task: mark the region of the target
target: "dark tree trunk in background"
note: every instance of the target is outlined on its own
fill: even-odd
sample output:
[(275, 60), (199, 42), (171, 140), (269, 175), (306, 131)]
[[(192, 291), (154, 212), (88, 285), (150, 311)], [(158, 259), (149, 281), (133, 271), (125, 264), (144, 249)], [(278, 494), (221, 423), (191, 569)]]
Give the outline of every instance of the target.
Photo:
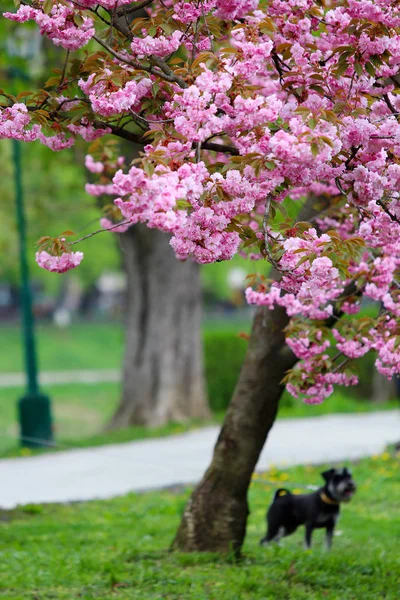
[(376, 368), (373, 373), (372, 384), (372, 401), (378, 404), (382, 404), (389, 401), (394, 399), (396, 397), (396, 393), (395, 380), (390, 381), (385, 377), (379, 373)]
[(280, 383), (287, 370), (294, 366), (296, 359), (286, 345), (283, 330), (289, 320), (281, 307), (271, 311), (264, 307), (257, 310), (246, 356), (234, 394), (215, 448), (212, 463), (188, 503), (173, 545), (177, 549), (185, 551), (196, 551), (239, 552), (244, 540), (248, 511), (247, 492), (252, 474), (268, 434), (275, 420), (279, 401), (284, 388)]
[(203, 374), (201, 331), (202, 303), (199, 270), (199, 266), (191, 261), (179, 262), (175, 257), (166, 234), (140, 225), (136, 225), (120, 236), (128, 287), (125, 321), (126, 342), (123, 376), (123, 390), (121, 402), (110, 424), (111, 429), (137, 424), (155, 426), (164, 424), (171, 420), (183, 420), (190, 417), (207, 417), (209, 413)]

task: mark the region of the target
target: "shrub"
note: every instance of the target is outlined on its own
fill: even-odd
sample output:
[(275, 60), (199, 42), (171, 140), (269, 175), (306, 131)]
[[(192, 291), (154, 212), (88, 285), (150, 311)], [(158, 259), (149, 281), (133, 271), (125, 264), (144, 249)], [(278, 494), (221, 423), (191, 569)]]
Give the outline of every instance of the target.
[(244, 339), (238, 336), (240, 330), (235, 328), (223, 329), (225, 330), (214, 329), (204, 331), (204, 349), (205, 373), (207, 384), (210, 407), (214, 412), (225, 410), (228, 405), (235, 387), (245, 355), (248, 342)]
[[(204, 349), (205, 371), (210, 407), (214, 412), (223, 411), (227, 408), (236, 384), (245, 355), (248, 342), (239, 336), (240, 331), (248, 332), (249, 326), (231, 325), (221, 328), (207, 328), (204, 332)], [(360, 383), (357, 387), (343, 388), (343, 394), (360, 401), (370, 401), (372, 392), (372, 379), (375, 368), (374, 366), (375, 356), (370, 353), (356, 361), (356, 370), (359, 376)], [(280, 404), (288, 408), (293, 406), (297, 401), (285, 391)]]

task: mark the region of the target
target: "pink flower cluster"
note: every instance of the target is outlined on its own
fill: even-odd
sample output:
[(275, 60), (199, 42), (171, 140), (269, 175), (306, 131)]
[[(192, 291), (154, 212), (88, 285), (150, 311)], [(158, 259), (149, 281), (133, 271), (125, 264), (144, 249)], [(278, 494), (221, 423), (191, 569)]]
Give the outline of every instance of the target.
[[(104, 78), (99, 79), (93, 72), (86, 81), (80, 80), (79, 85), (82, 90), (88, 97), (91, 103), (93, 111), (99, 115), (107, 117), (138, 108), (141, 99), (148, 94), (151, 89), (152, 83), (150, 79), (144, 78), (138, 81), (133, 80), (129, 81), (121, 88), (117, 88), (107, 80), (107, 76), (111, 76), (111, 71), (106, 69), (104, 73)], [(95, 76), (97, 81), (95, 83)]]
[[(113, 180), (114, 188), (113, 192), (128, 199), (117, 198), (114, 203), (120, 210), (123, 216), (133, 222), (146, 222), (149, 227), (154, 227), (173, 234), (171, 244), (178, 258), (185, 259), (191, 255), (200, 263), (212, 262), (231, 258), (236, 252), (240, 241), (237, 233), (225, 231), (230, 220), (210, 208), (204, 207), (201, 202), (205, 182), (208, 177), (208, 172), (203, 163), (194, 164), (183, 164), (174, 171), (159, 167), (150, 178), (140, 168), (132, 167), (127, 175), (118, 170)], [(192, 207), (190, 214), (179, 208), (182, 202)]]
[(247, 14), (252, 11), (256, 9), (258, 5), (258, 0), (219, 0), (217, 4), (216, 16), (224, 20), (238, 20), (242, 18)]
[[(284, 307), (289, 316), (301, 316), (313, 319), (325, 319), (331, 316), (333, 308), (332, 302), (343, 292), (343, 283), (340, 279), (338, 269), (334, 267), (331, 258), (322, 256), (332, 239), (326, 234), (318, 235), (315, 229), (310, 229), (304, 233), (304, 238), (294, 237), (286, 239), (283, 245), (285, 251), (279, 264), (283, 274), (280, 283), (271, 288), (269, 292), (257, 292), (250, 288), (246, 289), (246, 297), (249, 304), (265, 305), (271, 308), (276, 304)], [(315, 256), (312, 261), (311, 256)], [(281, 291), (285, 292), (282, 296)]]
[[(45, 135), (42, 130), (42, 126), (37, 124), (32, 124), (31, 117), (25, 104), (17, 103), (8, 108), (0, 109), (0, 139), (15, 139), (21, 141), (28, 142), (39, 141), (54, 151), (60, 151), (71, 147), (75, 142), (75, 137), (66, 137), (65, 133), (58, 133), (54, 135)], [(74, 135), (79, 135), (86, 141), (92, 141), (112, 131), (107, 128), (103, 128), (95, 129), (86, 119), (82, 119), (81, 124), (70, 124), (67, 129)]]
[(69, 6), (61, 3), (56, 3), (51, 10), (50, 14), (46, 14), (42, 9), (32, 7), (24, 5), (20, 6), (16, 13), (4, 13), (3, 17), (22, 23), (32, 19), (38, 24), (41, 34), (47, 36), (56, 45), (72, 51), (76, 50), (87, 44), (95, 33), (92, 19), (86, 16), (82, 16), (82, 24), (77, 25), (74, 20), (76, 11), (71, 3)]
[(84, 256), (82, 252), (74, 252), (64, 253), (59, 256), (54, 256), (45, 251), (36, 252), (36, 263), (42, 268), (52, 272), (64, 273), (78, 266), (81, 262)]
[(133, 3), (130, 0), (79, 0), (79, 6), (89, 8), (96, 8), (97, 6), (101, 6), (109, 10), (122, 7), (125, 5)]
[(86, 155), (85, 160), (85, 166), (91, 173), (95, 173), (98, 174), (103, 172), (104, 170), (104, 164), (100, 161), (95, 161), (91, 155)]
[(176, 31), (169, 37), (162, 35), (155, 37), (148, 35), (143, 38), (134, 38), (131, 43), (131, 49), (134, 55), (140, 58), (151, 55), (162, 57), (164, 57), (177, 51), (181, 43), (183, 35), (181, 31)]
[(178, 21), (184, 24), (189, 24), (195, 22), (199, 18), (208, 13), (216, 6), (218, 0), (200, 0), (189, 2), (184, 0), (180, 0), (175, 3), (173, 8), (174, 12), (173, 18)]
[(33, 141), (37, 139), (40, 129), (41, 128), (37, 125), (31, 128), (28, 128), (30, 124), (30, 118), (27, 107), (21, 103), (17, 103), (10, 107), (3, 109), (0, 108), (0, 139), (14, 139), (22, 141)]

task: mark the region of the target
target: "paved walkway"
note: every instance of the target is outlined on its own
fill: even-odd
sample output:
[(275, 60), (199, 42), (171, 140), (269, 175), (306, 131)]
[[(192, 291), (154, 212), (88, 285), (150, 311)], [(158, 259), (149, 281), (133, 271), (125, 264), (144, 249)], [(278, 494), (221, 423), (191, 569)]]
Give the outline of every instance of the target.
[[(107, 382), (119, 382), (121, 379), (121, 371), (118, 369), (102, 369), (104, 370), (52, 371), (39, 373), (40, 385), (80, 383), (89, 384)], [(25, 385), (26, 377), (25, 373), (8, 373), (4, 374), (0, 374), (0, 388), (15, 387), (21, 387)]]
[[(211, 427), (176, 436), (57, 453), (27, 458), (19, 458), (0, 460), (0, 508), (11, 508), (19, 504), (49, 502), (62, 502), (114, 497), (132, 491), (140, 491), (180, 484), (195, 483), (200, 479), (211, 458), (212, 451), (218, 432), (218, 428)], [(272, 464), (283, 464), (287, 465), (341, 461), (360, 458), (382, 452), (386, 444), (400, 440), (400, 411), (389, 411), (365, 414), (339, 415), (277, 421), (257, 466), (258, 471), (266, 470)]]

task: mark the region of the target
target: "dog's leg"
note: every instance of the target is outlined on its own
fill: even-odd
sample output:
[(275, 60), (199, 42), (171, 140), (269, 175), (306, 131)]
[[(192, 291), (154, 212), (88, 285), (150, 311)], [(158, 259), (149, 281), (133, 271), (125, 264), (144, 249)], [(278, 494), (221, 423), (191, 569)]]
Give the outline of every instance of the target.
[(272, 529), (270, 528), (269, 527), (266, 536), (260, 540), (260, 545), (262, 546), (266, 546), (272, 542), (276, 542), (278, 545), (280, 540), (286, 533), (284, 526), (281, 526), (277, 528)]
[(311, 548), (312, 538), (313, 527), (312, 524), (306, 524), (305, 535), (305, 547), (306, 549), (310, 549)]
[(332, 541), (333, 537), (335, 524), (333, 520), (327, 524), (326, 529), (326, 546), (327, 550), (330, 550), (332, 545)]
[(280, 528), (279, 526), (278, 532), (273, 540), (273, 541), (279, 545), (280, 545), (280, 539), (285, 536), (286, 532), (285, 527), (281, 526)]

